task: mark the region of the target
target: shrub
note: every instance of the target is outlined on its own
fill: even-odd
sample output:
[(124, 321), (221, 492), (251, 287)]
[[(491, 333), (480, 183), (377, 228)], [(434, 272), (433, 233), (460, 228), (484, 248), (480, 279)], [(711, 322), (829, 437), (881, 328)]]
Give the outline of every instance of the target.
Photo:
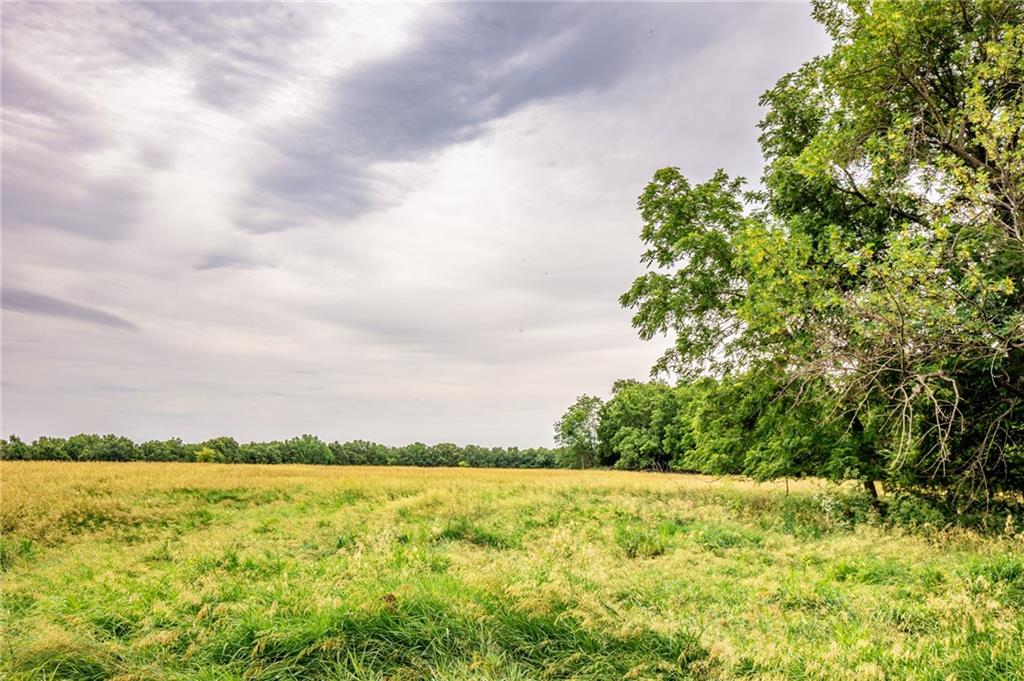
[(929, 526), (938, 527), (946, 524), (949, 516), (937, 504), (925, 498), (904, 493), (899, 493), (889, 499), (887, 505), (887, 520), (893, 524), (912, 528)]

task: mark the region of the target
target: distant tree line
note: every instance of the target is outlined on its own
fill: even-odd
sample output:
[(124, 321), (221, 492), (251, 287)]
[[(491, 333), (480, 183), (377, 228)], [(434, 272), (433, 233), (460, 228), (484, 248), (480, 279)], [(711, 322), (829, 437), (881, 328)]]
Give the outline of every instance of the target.
[(30, 444), (13, 435), (0, 443), (0, 458), (10, 460), (120, 461), (252, 463), (273, 464), (362, 465), (448, 467), (555, 468), (561, 459), (557, 452), (548, 448), (486, 447), (448, 443), (429, 445), (418, 442), (403, 446), (390, 446), (361, 440), (328, 443), (313, 435), (306, 434), (282, 441), (240, 443), (230, 437), (219, 437), (196, 443), (186, 443), (177, 438), (136, 443), (127, 437), (112, 435), (79, 434), (68, 438), (40, 437)]

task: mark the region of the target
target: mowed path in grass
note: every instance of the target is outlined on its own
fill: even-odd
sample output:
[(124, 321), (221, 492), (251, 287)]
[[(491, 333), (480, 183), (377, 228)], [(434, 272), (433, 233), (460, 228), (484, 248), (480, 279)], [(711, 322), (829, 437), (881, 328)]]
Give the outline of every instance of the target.
[(8, 678), (231, 679), (736, 679), (1024, 679), (1024, 535), (990, 538), (954, 531), (901, 532), (870, 522), (836, 489), (814, 482), (768, 485), (695, 476), (608, 472), (184, 464), (4, 462), (0, 465), (0, 528), (3, 534), (2, 643), (0, 669)]

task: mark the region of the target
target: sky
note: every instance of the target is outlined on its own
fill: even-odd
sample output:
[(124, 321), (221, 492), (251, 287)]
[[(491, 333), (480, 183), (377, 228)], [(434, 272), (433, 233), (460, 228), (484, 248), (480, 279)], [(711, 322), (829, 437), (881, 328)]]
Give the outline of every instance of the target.
[(580, 393), (606, 395), (615, 378), (645, 378), (668, 340), (640, 341), (616, 299), (642, 271), (637, 198), (656, 169), (675, 165), (696, 182), (719, 169), (758, 180), (757, 97), (781, 76), (829, 47), (804, 4), (86, 4), (2, 4), (2, 432), (28, 438), (90, 432), (194, 441), (225, 434), (246, 442), (313, 433), (326, 440), (368, 439), (388, 444), (447, 441), (495, 446), (550, 446), (553, 423)]

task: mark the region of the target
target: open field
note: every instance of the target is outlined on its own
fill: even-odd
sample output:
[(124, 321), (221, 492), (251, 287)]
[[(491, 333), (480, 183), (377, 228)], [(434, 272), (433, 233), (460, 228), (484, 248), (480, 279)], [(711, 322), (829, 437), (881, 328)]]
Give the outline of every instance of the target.
[(536, 679), (1003, 679), (1024, 678), (1024, 534), (989, 537), (954, 531), (902, 532), (881, 526), (837, 490), (812, 482), (770, 485), (702, 477), (609, 472), (178, 464), (91, 464), (4, 462), (2, 472), (3, 670), (8, 678), (145, 679)]

